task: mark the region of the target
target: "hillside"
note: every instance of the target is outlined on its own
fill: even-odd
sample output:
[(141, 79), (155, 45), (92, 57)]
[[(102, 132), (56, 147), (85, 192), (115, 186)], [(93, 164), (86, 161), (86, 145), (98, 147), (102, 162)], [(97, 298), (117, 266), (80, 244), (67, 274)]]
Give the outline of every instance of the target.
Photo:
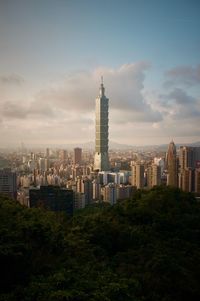
[(101, 205), (78, 211), (73, 218), (69, 219), (63, 214), (57, 215), (53, 213), (39, 209), (29, 209), (2, 197), (0, 201), (0, 248), (1, 282), (0, 300), (9, 301), (21, 300), (28, 301), (65, 301), (87, 301), (110, 301), (143, 301), (200, 300), (200, 294), (199, 282), (200, 276), (200, 205), (191, 194), (185, 193), (177, 189), (162, 187), (157, 187), (148, 192), (139, 192), (134, 199), (122, 202), (112, 207)]

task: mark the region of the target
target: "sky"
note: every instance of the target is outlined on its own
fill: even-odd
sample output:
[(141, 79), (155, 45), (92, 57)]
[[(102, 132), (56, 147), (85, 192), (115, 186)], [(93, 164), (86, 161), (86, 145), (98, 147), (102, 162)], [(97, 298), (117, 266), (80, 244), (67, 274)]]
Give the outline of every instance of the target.
[(147, 145), (169, 143), (172, 139), (178, 143), (190, 143), (200, 140), (200, 0), (105, 0), (0, 0), (0, 143), (1, 147), (18, 146), (23, 142), (26, 146), (76, 144), (95, 140), (95, 99), (98, 95), (101, 78), (103, 76), (106, 95), (109, 99), (109, 140), (128, 145)]

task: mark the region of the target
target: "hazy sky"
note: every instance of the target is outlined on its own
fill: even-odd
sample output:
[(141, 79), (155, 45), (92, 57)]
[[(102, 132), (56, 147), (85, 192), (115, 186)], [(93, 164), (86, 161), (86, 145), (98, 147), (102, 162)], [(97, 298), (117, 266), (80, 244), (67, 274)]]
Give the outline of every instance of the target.
[(142, 145), (167, 143), (173, 138), (175, 142), (185, 143), (200, 140), (200, 0), (195, 0), (114, 0), (31, 0), (0, 0), (0, 146), (19, 145), (23, 142), (27, 145), (80, 143), (94, 140), (94, 121), (95, 99), (98, 94), (101, 74), (103, 75), (107, 96), (110, 100), (109, 117), (109, 137), (112, 141), (134, 145)]

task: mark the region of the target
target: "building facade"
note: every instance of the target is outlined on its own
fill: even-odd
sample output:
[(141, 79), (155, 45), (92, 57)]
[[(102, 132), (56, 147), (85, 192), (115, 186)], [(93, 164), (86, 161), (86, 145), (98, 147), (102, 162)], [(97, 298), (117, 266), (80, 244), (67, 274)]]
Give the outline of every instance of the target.
[(142, 189), (144, 186), (144, 165), (140, 164), (141, 163), (137, 163), (132, 166), (132, 185), (138, 189)]
[(161, 166), (154, 164), (152, 164), (152, 165), (148, 167), (147, 172), (147, 187), (150, 188), (151, 188), (155, 186), (161, 185)]
[(0, 170), (0, 193), (8, 196), (14, 199), (18, 198), (17, 197), (17, 180), (16, 173), (11, 171), (10, 169), (2, 169), (4, 170)]
[(77, 147), (78, 148), (74, 148), (74, 164), (81, 164), (82, 158), (82, 149)]
[(168, 147), (168, 149), (166, 155), (166, 160), (167, 178), (167, 185), (170, 186), (177, 187), (178, 185), (178, 167), (176, 151), (176, 147), (173, 141), (171, 141)]
[(74, 203), (74, 195), (73, 190), (65, 189), (66, 188), (61, 188), (58, 186), (54, 186), (51, 185), (47, 186), (40, 186), (40, 188), (31, 188), (29, 191), (29, 201), (30, 207), (42, 207), (49, 210), (56, 211), (63, 211), (70, 215), (74, 214), (73, 213)]

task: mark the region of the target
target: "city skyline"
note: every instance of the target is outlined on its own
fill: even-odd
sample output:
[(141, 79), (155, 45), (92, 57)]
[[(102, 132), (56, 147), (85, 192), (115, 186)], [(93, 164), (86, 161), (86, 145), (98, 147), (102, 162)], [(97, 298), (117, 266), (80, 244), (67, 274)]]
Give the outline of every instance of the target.
[(166, 144), (172, 139), (177, 143), (187, 143), (200, 141), (199, 119), (200, 115), (200, 96), (199, 92), (200, 76), (200, 62), (199, 58), (200, 44), (198, 29), (200, 25), (199, 11), (200, 7), (199, 1), (139, 1), (101, 1), (46, 1), (37, 1), (9, 0), (0, 2), (0, 134), (2, 147), (18, 146), (23, 142), (27, 145), (79, 144), (94, 140), (95, 134), (95, 100), (101, 76), (103, 74), (105, 84), (109, 91), (110, 106), (109, 117), (109, 139), (122, 144), (141, 145)]

